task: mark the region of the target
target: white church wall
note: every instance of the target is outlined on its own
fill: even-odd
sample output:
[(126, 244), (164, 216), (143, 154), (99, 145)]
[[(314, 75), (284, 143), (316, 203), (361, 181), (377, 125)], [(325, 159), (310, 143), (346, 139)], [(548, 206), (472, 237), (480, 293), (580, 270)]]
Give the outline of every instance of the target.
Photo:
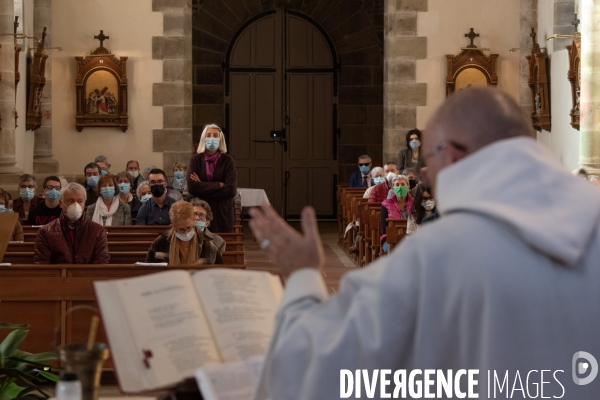
[[(61, 0), (52, 2), (52, 14), (53, 46), (63, 46), (63, 52), (53, 52), (52, 78), (53, 82), (53, 113), (52, 117), (54, 158), (59, 162), (61, 175), (82, 174), (84, 166), (100, 154), (107, 155), (112, 165), (111, 172), (119, 172), (125, 169), (126, 161), (137, 158), (142, 168), (148, 165), (163, 166), (163, 154), (152, 152), (152, 129), (162, 128), (162, 107), (152, 106), (152, 83), (162, 82), (162, 60), (152, 60), (152, 36), (161, 36), (163, 32), (163, 13), (152, 12), (152, 2), (147, 0), (107, 0), (101, 1)], [(100, 43), (93, 38), (101, 30), (111, 38), (103, 43), (116, 57), (127, 56), (129, 129), (124, 133), (118, 128), (85, 128), (79, 133), (75, 127), (76, 102), (75, 93), (76, 64), (75, 57), (89, 55)]]
[(554, 13), (555, 5), (554, 1), (545, 0), (538, 2), (538, 42), (542, 46), (547, 46), (550, 62), (550, 72), (551, 118), (552, 126), (550, 131), (543, 130), (537, 134), (538, 142), (542, 143), (548, 147), (559, 161), (569, 170), (573, 170), (579, 167), (579, 132), (570, 125), (570, 118), (569, 114), (572, 104), (571, 86), (567, 78), (567, 74), (569, 66), (568, 53), (564, 47), (561, 49), (555, 48), (555, 41), (546, 39), (554, 34)]
[(520, 45), (520, 0), (457, 0), (453, 1), (441, 0), (428, 0), (428, 12), (418, 13), (418, 36), (427, 36), (427, 59), (417, 61), (417, 82), (427, 82), (427, 105), (417, 107), (417, 127), (423, 129), (436, 109), (446, 97), (445, 77), (447, 73), (446, 54), (459, 54), (461, 48), (469, 44), (469, 40), (463, 36), (472, 28), (481, 35), (474, 43), (480, 47), (490, 48), (492, 53), (499, 54), (498, 63), (499, 87), (513, 96), (518, 102), (519, 94), (519, 65), (518, 52), (512, 53), (508, 50)]
[[(22, 40), (22, 50), (19, 57), (19, 63), (20, 81), (17, 87), (16, 94), (16, 110), (18, 114), (17, 126), (15, 130), (16, 162), (17, 161), (16, 167), (22, 169), (24, 173), (32, 173), (33, 169), (33, 147), (34, 133), (30, 130), (26, 130), (27, 74), (27, 55), (32, 53), (27, 48), (34, 48), (38, 45), (34, 40)], [(34, 5), (34, 0), (23, 0), (23, 18), (19, 20), (26, 36), (33, 36), (33, 29), (34, 15), (33, 11)]]

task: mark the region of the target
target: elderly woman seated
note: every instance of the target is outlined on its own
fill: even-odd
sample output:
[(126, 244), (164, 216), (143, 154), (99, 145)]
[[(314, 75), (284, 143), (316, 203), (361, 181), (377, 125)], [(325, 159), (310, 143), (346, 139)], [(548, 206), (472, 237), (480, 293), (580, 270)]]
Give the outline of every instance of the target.
[(222, 264), (223, 262), (221, 255), (212, 240), (204, 235), (203, 231), (196, 227), (194, 213), (194, 208), (190, 203), (183, 201), (178, 201), (172, 205), (169, 211), (169, 215), (173, 228), (162, 234), (154, 241), (149, 250), (145, 262), (152, 263), (166, 262), (170, 265), (215, 264)]
[(375, 186), (386, 181), (384, 169), (381, 167), (375, 167), (371, 172), (371, 180), (372, 184), (365, 192), (363, 196), (363, 198), (369, 198), (372, 191)]
[(212, 211), (209, 204), (205, 201), (197, 198), (192, 198), (191, 203), (194, 209), (194, 214), (196, 227), (202, 231), (208, 237), (213, 240), (220, 253), (224, 252), (226, 247), (226, 243), (224, 239), (220, 236), (208, 230), (213, 219)]
[(136, 218), (138, 212), (141, 207), (144, 203), (152, 198), (150, 187), (148, 181), (142, 181), (141, 183), (140, 181), (136, 190), (137, 197), (139, 201), (132, 209), (131, 214), (132, 212), (132, 218)]
[(104, 226), (126, 226), (131, 225), (131, 213), (129, 205), (121, 202), (119, 196), (120, 192), (116, 178), (112, 174), (102, 176), (99, 180), (95, 190), (98, 197), (97, 202), (87, 207), (87, 216), (94, 222)]

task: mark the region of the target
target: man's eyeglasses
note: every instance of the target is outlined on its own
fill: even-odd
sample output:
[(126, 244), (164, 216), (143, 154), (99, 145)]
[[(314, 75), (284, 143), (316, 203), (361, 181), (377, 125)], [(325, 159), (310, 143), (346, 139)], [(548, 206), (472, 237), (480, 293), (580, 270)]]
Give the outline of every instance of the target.
[(423, 155), (424, 160), (434, 156), (438, 154), (444, 150), (449, 146), (451, 146), (460, 151), (464, 152), (468, 151), (466, 147), (453, 141), (446, 141), (442, 142), (438, 145), (434, 147), (431, 151), (426, 154)]
[(54, 189), (59, 191), (61, 190), (61, 186), (55, 186), (49, 185), (44, 188), (44, 189), (48, 191), (52, 190)]
[(360, 163), (357, 165), (362, 166), (368, 166), (371, 164), (369, 163)]
[(194, 213), (195, 219), (198, 220), (205, 221), (207, 220), (207, 216), (206, 214), (198, 213)]
[(155, 181), (151, 180), (153, 181), (149, 181), (149, 186), (162, 185), (166, 182), (165, 180), (161, 180)]
[(26, 188), (33, 189), (36, 187), (33, 185), (21, 185), (20, 188)]

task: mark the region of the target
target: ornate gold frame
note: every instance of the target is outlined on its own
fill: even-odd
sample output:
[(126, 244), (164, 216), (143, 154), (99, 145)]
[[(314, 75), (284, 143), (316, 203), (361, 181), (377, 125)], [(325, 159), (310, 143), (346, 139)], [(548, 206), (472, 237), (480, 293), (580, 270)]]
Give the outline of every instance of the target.
[(572, 127), (578, 130), (580, 129), (580, 101), (581, 75), (581, 65), (580, 61), (581, 51), (581, 34), (577, 31), (574, 35), (572, 44), (566, 46), (569, 56), (569, 70), (567, 76), (569, 81), (570, 81), (572, 93), (572, 107), (570, 111), (571, 123)]

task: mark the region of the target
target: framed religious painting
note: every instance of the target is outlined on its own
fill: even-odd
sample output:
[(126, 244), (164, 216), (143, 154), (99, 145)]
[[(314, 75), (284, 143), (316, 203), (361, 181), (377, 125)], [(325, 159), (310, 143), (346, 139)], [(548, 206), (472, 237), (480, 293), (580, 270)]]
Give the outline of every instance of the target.
[(573, 128), (580, 130), (580, 105), (581, 83), (581, 65), (580, 61), (581, 51), (581, 34), (577, 31), (573, 37), (573, 41), (571, 45), (566, 46), (569, 57), (569, 68), (567, 77), (571, 85), (572, 99), (572, 107), (570, 111), (571, 124)]
[(534, 128), (539, 131), (544, 130), (551, 131), (551, 123), (550, 95), (549, 91), (550, 87), (548, 72), (548, 64), (549, 60), (546, 48), (541, 48), (537, 42), (537, 35), (533, 27), (530, 36), (532, 37), (533, 43), (530, 55), (526, 56), (529, 66), (529, 73), (528, 84), (531, 90), (533, 105), (532, 104), (531, 118)]
[(77, 98), (76, 127), (80, 132), (86, 127), (116, 127), (125, 132), (128, 127), (127, 88), (126, 65), (127, 57), (118, 58), (113, 55), (103, 46), (103, 42), (109, 38), (101, 30), (99, 35), (93, 37), (100, 41), (100, 46), (87, 57), (76, 57), (77, 64), (76, 93)]
[(491, 54), (487, 57), (484, 52), (489, 49), (478, 48), (474, 43), (474, 39), (480, 35), (475, 33), (472, 27), (469, 33), (464, 36), (470, 39), (471, 43), (461, 49), (462, 51), (457, 55), (446, 55), (447, 61), (447, 73), (446, 82), (447, 96), (457, 91), (474, 86), (495, 86), (498, 84), (497, 65), (498, 54)]

